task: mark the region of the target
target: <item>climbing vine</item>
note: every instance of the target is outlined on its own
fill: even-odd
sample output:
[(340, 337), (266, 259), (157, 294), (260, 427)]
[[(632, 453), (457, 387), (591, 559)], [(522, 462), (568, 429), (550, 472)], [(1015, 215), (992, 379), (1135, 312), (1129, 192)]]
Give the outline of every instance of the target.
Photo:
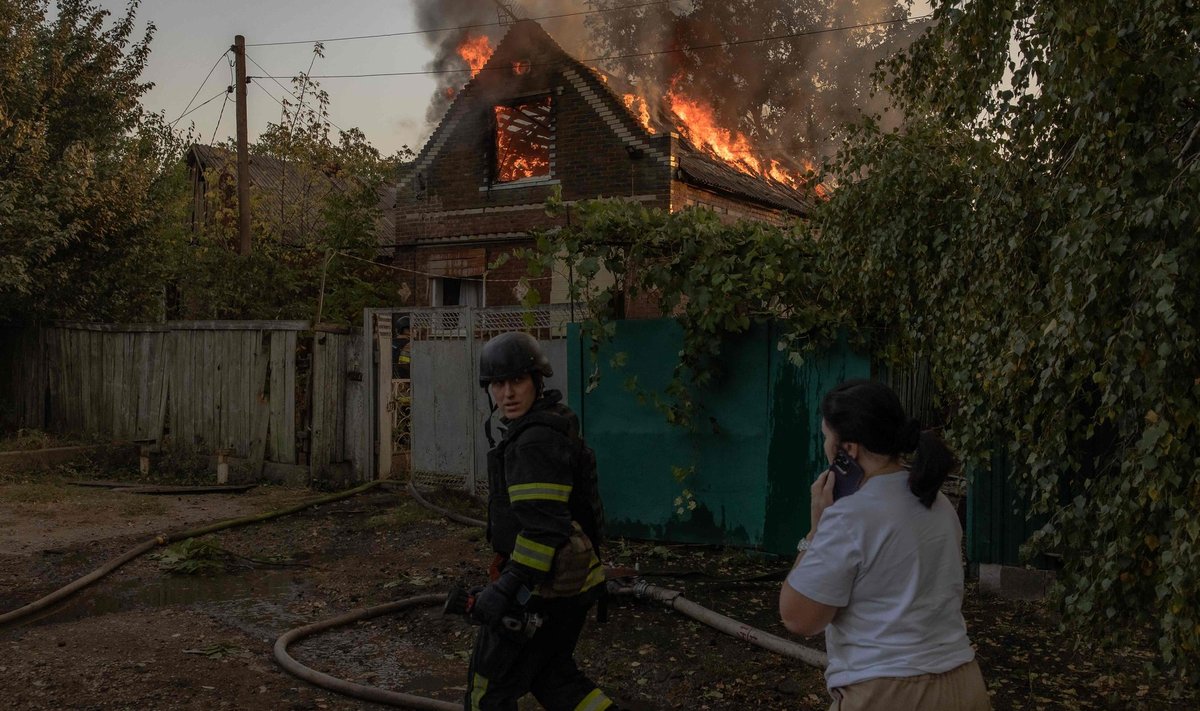
[[(837, 187), (806, 224), (784, 228), (726, 223), (703, 210), (668, 214), (626, 202), (599, 201), (571, 206), (571, 227), (540, 236), (541, 271), (563, 259), (574, 276), (571, 291), (592, 304), (591, 333), (603, 339), (629, 299), (646, 296), (683, 325), (684, 344), (664, 408), (677, 422), (689, 419), (688, 381), (702, 384), (716, 372), (722, 337), (771, 318), (788, 323), (788, 349), (802, 346), (844, 324), (870, 334), (876, 357), (929, 360), (951, 442), (975, 466), (986, 466), (996, 448), (1007, 448), (1026, 514), (1046, 522), (1025, 549), (1060, 562), (1055, 593), (1068, 629), (1114, 644), (1152, 630), (1159, 643), (1159, 668), (1182, 685), (1200, 683), (1200, 373), (1200, 115), (1200, 7), (1161, 0), (1114, 1), (934, 0), (935, 23), (912, 47), (882, 66), (879, 74), (907, 122), (899, 132), (870, 117), (851, 127), (829, 171)], [(582, 283), (607, 275), (612, 285), (588, 292)]]
[[(669, 422), (687, 426), (699, 405), (693, 393), (721, 375), (721, 347), (728, 337), (748, 331), (752, 326), (775, 322), (782, 326), (779, 347), (798, 359), (814, 344), (831, 334), (838, 318), (823, 298), (825, 281), (819, 276), (818, 247), (806, 224), (798, 221), (781, 227), (758, 222), (728, 222), (709, 209), (689, 209), (673, 213), (619, 199), (592, 200), (567, 206), (557, 195), (546, 206), (556, 216), (570, 212), (569, 226), (538, 234), (536, 248), (522, 252), (535, 278), (556, 269), (567, 278), (570, 299), (588, 306), (582, 329), (595, 356), (615, 332), (615, 323), (636, 302), (649, 303), (660, 313), (674, 316), (682, 328), (683, 342), (670, 382), (662, 392), (643, 389), (633, 376), (624, 384), (664, 413)], [(624, 354), (617, 353), (611, 365), (622, 366)], [(599, 371), (592, 372), (589, 385), (594, 387)]]

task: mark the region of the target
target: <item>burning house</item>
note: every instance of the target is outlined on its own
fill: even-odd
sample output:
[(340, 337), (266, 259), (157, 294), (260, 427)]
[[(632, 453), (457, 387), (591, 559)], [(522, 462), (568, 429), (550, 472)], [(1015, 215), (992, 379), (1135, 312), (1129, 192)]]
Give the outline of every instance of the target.
[[(544, 213), (544, 202), (557, 188), (567, 202), (603, 197), (620, 197), (670, 211), (701, 205), (730, 218), (779, 223), (807, 215), (811, 202), (798, 173), (755, 155), (744, 137), (715, 125), (703, 103), (678, 94), (670, 96), (667, 113), (650, 106), (645, 98), (616, 89), (614, 82), (566, 53), (535, 21), (515, 22), (493, 51), (486, 37), (468, 37), (457, 48), (473, 75), (461, 90), (448, 90), (450, 105), (400, 185), (396, 205), (396, 265), (404, 270), (411, 305), (501, 305), (518, 303), (523, 288), (538, 288), (543, 304), (564, 300), (563, 287), (549, 280), (520, 283), (526, 267), (516, 258), (488, 270), (503, 255), (531, 245), (528, 231), (559, 224)], [(659, 315), (630, 303), (628, 317)]]

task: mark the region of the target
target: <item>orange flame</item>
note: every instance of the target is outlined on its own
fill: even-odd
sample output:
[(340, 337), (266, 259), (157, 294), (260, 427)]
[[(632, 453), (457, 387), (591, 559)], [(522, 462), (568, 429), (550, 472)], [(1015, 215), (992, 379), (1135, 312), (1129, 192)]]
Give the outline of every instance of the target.
[(550, 146), (548, 134), (551, 105), (550, 97), (515, 106), (501, 105), (493, 107), (496, 124), (496, 179), (502, 183), (529, 178), (549, 175), (550, 165)]
[(652, 134), (656, 133), (655, 128), (651, 125), (649, 109), (646, 100), (641, 97), (634, 94), (623, 94), (624, 105), (635, 115), (643, 129)]
[[(790, 169), (774, 159), (767, 159), (766, 165), (745, 134), (719, 126), (713, 106), (703, 101), (689, 96), (678, 89), (677, 80), (672, 82), (666, 96), (668, 106), (677, 119), (677, 130), (693, 145), (746, 174), (768, 179), (794, 190), (800, 190), (807, 185), (808, 181), (803, 173)], [(817, 194), (823, 196), (825, 191), (819, 184), (816, 188)], [(626, 96), (626, 105), (630, 107), (631, 101)], [(812, 166), (806, 163), (806, 170), (811, 171)]]
[(468, 33), (459, 45), (456, 50), (459, 55), (467, 64), (471, 71), (471, 77), (474, 78), (485, 65), (490, 58), (494, 50), (487, 36)]

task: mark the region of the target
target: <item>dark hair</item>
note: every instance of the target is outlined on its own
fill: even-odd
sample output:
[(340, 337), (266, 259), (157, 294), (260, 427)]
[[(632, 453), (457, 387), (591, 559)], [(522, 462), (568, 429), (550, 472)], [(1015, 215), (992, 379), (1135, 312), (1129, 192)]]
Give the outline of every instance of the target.
[(890, 456), (905, 456), (915, 452), (910, 459), (909, 489), (927, 507), (931, 507), (943, 482), (959, 465), (953, 454), (935, 433), (928, 431), (922, 432), (918, 421), (907, 416), (899, 399), (892, 389), (881, 383), (864, 380), (851, 380), (836, 386), (825, 395), (821, 404), (821, 413), (827, 425), (840, 441), (857, 443), (873, 453)]

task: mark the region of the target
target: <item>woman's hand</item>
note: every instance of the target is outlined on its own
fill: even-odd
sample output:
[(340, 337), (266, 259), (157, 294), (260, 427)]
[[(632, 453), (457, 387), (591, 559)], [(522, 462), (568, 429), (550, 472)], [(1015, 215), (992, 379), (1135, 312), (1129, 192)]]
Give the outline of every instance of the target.
[(833, 503), (834, 476), (831, 470), (826, 469), (812, 485), (810, 491), (810, 514), (811, 530), (810, 537), (816, 532), (819, 521), (825, 509)]

